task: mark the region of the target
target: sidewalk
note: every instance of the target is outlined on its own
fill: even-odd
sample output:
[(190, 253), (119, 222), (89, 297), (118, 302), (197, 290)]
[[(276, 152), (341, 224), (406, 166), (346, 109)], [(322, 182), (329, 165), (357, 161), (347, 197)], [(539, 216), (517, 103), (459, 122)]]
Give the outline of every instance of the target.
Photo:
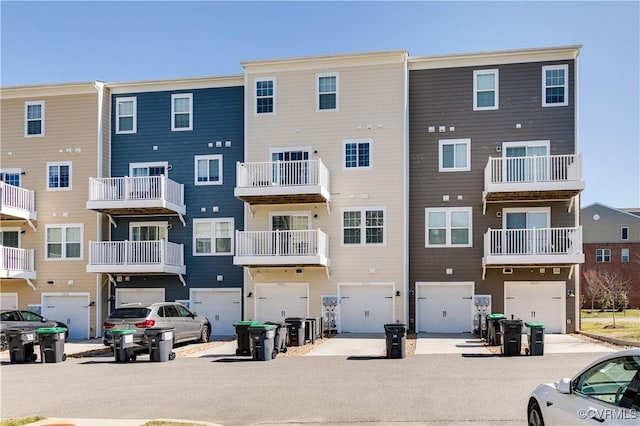
[(183, 420), (171, 419), (150, 419), (145, 420), (137, 419), (99, 419), (81, 418), (77, 419), (57, 418), (48, 418), (50, 419), (42, 420), (34, 423), (30, 423), (26, 426), (141, 426), (150, 421), (163, 421), (193, 425), (195, 424), (205, 426), (225, 426), (219, 424), (207, 422)]

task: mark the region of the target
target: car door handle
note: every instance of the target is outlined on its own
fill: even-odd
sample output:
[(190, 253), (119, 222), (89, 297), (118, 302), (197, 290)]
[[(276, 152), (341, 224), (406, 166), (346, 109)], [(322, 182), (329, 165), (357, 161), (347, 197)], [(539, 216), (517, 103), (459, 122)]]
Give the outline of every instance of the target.
[(553, 405), (553, 402), (549, 401), (546, 401), (546, 406), (548, 407)]

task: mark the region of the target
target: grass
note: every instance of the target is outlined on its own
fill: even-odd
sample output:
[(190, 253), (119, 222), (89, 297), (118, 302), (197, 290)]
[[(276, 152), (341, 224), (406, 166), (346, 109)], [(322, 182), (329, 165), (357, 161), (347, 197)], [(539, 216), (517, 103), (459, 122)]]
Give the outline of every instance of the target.
[(584, 332), (626, 341), (640, 343), (640, 322), (626, 322), (616, 316), (616, 328), (604, 328), (612, 325), (612, 321), (607, 318), (603, 318), (603, 321), (595, 322), (582, 322), (580, 329)]
[[(604, 318), (602, 319), (612, 318), (612, 311), (601, 311), (597, 309), (592, 310), (590, 309), (582, 309), (581, 314), (582, 318)], [(628, 309), (621, 312), (615, 312), (616, 322), (618, 318), (623, 319), (626, 317), (639, 318), (640, 316), (640, 309)]]
[(0, 420), (0, 426), (19, 426), (26, 425), (45, 419), (44, 417), (36, 416), (32, 416), (34, 417), (30, 417), (15, 419), (6, 419)]

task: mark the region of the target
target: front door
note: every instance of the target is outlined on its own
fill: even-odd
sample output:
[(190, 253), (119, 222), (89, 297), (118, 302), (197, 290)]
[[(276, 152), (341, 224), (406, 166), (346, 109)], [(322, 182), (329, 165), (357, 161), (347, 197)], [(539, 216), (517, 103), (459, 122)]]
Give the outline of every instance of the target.
[(507, 211), (505, 208), (504, 215), (505, 238), (504, 245), (504, 254), (530, 254), (528, 255), (543, 253), (547, 250), (548, 233), (550, 212), (546, 209), (541, 210), (521, 211)]
[(133, 257), (130, 259), (132, 263), (145, 264), (159, 264), (162, 259), (162, 247), (156, 241), (167, 240), (167, 224), (164, 222), (130, 223), (130, 239), (133, 243), (129, 251)]
[(285, 213), (281, 214), (274, 214), (271, 219), (271, 225), (272, 231), (276, 231), (274, 241), (274, 246), (277, 255), (303, 255), (307, 253), (308, 243), (308, 237), (309, 223), (310, 219), (308, 214), (290, 214)]
[(510, 142), (505, 144), (504, 152), (506, 169), (505, 174), (507, 182), (531, 182), (546, 181), (548, 174), (548, 161), (549, 149), (548, 142)]
[(272, 183), (280, 185), (304, 185), (308, 184), (308, 169), (309, 151), (305, 150), (284, 150), (272, 152), (272, 162), (274, 163), (272, 167)]

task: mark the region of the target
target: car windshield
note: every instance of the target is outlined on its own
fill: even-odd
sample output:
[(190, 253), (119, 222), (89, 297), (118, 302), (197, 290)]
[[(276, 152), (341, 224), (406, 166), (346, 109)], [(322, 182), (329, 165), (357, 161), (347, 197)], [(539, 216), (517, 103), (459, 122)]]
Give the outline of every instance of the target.
[(150, 313), (150, 309), (146, 308), (134, 307), (136, 308), (119, 308), (115, 310), (111, 313), (110, 318), (117, 318), (121, 319), (134, 318), (144, 318)]

